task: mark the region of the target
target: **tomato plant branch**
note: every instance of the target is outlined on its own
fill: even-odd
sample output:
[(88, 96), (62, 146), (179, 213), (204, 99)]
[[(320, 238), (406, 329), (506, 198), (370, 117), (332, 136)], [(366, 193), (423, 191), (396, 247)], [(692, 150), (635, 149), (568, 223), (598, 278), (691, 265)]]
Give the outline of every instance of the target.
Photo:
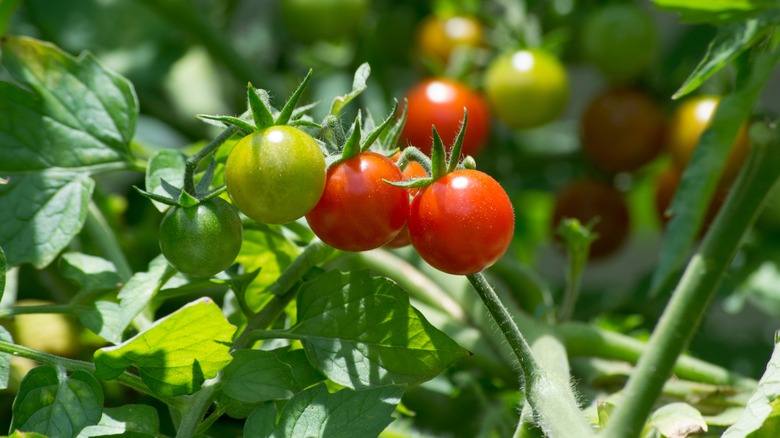
[(121, 280), (126, 281), (132, 276), (133, 272), (121, 247), (113, 231), (98, 206), (97, 206), (94, 201), (89, 203), (87, 215), (85, 223), (85, 228), (92, 238), (92, 241), (99, 247), (102, 252), (114, 265)]
[(266, 291), (276, 295), (283, 295), (295, 285), (312, 268), (321, 264), (333, 255), (336, 250), (318, 239), (316, 239), (309, 244), (304, 250), (285, 270), (276, 281), (267, 287)]
[(508, 342), (518, 360), (524, 380), (524, 388), (525, 398), (537, 414), (541, 427), (548, 436), (561, 437), (585, 437), (592, 436), (593, 432), (579, 409), (574, 395), (567, 381), (562, 381), (540, 366), (530, 346), (521, 333), (518, 327), (492, 287), (481, 272), (467, 276)]
[(0, 310), (0, 318), (5, 317), (26, 314), (71, 314), (78, 313), (84, 307), (69, 305), (36, 305), (32, 306), (14, 306)]
[(239, 130), (234, 126), (230, 126), (221, 133), (211, 142), (196, 153), (189, 157), (185, 165), (184, 186), (184, 190), (191, 195), (195, 195), (194, 175), (201, 161), (213, 153), (232, 136)]
[[(639, 436), (648, 415), (678, 357), (691, 341), (724, 274), (730, 265), (741, 241), (757, 216), (768, 194), (778, 180), (776, 165), (780, 160), (780, 134), (759, 124), (754, 126), (752, 151), (725, 203), (700, 247), (689, 263), (650, 339), (647, 349), (640, 358), (636, 370), (625, 387), (623, 403), (618, 405), (605, 431), (607, 437), (626, 437)], [(756, 68), (769, 59), (758, 57)], [(772, 66), (776, 55), (771, 55)]]

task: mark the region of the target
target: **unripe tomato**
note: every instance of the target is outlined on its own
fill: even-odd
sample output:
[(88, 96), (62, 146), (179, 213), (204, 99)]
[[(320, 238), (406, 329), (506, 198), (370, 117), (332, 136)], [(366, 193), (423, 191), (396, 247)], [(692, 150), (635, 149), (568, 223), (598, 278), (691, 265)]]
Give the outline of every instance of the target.
[(567, 74), (564, 67), (556, 57), (542, 50), (522, 50), (502, 55), (492, 61), (487, 70), (484, 79), (486, 95), (497, 118), (513, 129), (524, 129), (536, 127), (552, 121), (561, 115), (567, 105), (569, 90)]
[(445, 146), (449, 149), (456, 137), (462, 122), (465, 108), (468, 112), (468, 121), (462, 147), (462, 154), (475, 156), (482, 150), (488, 138), (490, 120), (488, 104), (482, 95), (456, 80), (444, 78), (437, 78), (424, 81), (415, 86), (407, 93), (408, 109), (407, 118), (401, 136), (403, 142), (416, 147), (430, 156), (432, 148), (432, 125), (435, 126)]
[(571, 183), (558, 192), (555, 201), (551, 229), (556, 230), (561, 220), (565, 218), (577, 219), (583, 224), (588, 224), (592, 219), (599, 218), (592, 230), (599, 235), (590, 248), (590, 259), (597, 259), (602, 258), (614, 253), (624, 244), (629, 234), (629, 212), (622, 194), (611, 185), (600, 181), (590, 180), (584, 180)]
[(316, 204), (324, 189), (326, 173), (323, 153), (313, 138), (297, 128), (288, 126), (273, 126), (264, 130), (255, 132), (241, 139), (230, 153), (226, 162), (225, 177), (228, 192), (235, 205), (247, 216), (259, 222), (274, 224), (281, 224), (295, 220), (305, 215)]
[(363, 152), (356, 156), (334, 165), (328, 169), (326, 186), (323, 194), (316, 206), (305, 216), (312, 230), (322, 241), (335, 248), (346, 251), (364, 251), (380, 247), (393, 239), (400, 231), (406, 222), (409, 211), (409, 195), (406, 189), (388, 184), (384, 180), (396, 182), (403, 180), (402, 172), (395, 163), (386, 157), (373, 152)]
[(477, 47), (483, 44), (484, 32), (481, 22), (474, 17), (457, 15), (447, 16), (432, 14), (425, 18), (418, 27), (416, 42), (418, 54), (424, 59), (432, 59), (445, 65), (448, 63), (450, 56), (454, 49), (461, 46), (472, 47)]
[[(674, 113), (670, 125), (667, 140), (667, 147), (672, 157), (674, 164), (680, 169), (685, 169), (704, 131), (709, 125), (720, 100), (719, 96), (696, 96), (688, 99), (681, 103)], [(740, 128), (727, 160), (721, 178), (721, 186), (728, 186), (735, 178), (739, 172), (748, 154), (750, 147), (747, 123)]]
[(618, 81), (625, 81), (633, 78), (640, 74), (650, 65), (657, 50), (658, 42), (658, 34), (652, 18), (646, 10), (637, 4), (629, 3), (607, 5), (595, 11), (588, 16), (582, 30), (582, 44), (584, 57), (588, 60), (608, 78)]
[[(404, 180), (408, 180), (427, 177), (429, 175), (422, 166), (416, 161), (410, 161), (402, 172)], [(402, 229), (395, 238), (385, 245), (385, 247), (394, 248), (399, 248), (407, 246), (411, 243), (411, 238), (406, 223)], [(410, 197), (413, 197), (418, 193), (420, 189), (409, 189)], [(392, 161), (396, 162), (400, 156), (400, 153), (396, 153), (391, 159)]]
[(356, 30), (363, 19), (369, 7), (369, 0), (282, 0), (280, 6), (281, 17), (286, 29), (296, 38), (304, 42), (311, 42), (323, 40), (333, 40), (345, 37), (351, 34)]
[(169, 209), (160, 223), (159, 240), (161, 251), (171, 265), (181, 273), (197, 277), (209, 277), (222, 271), (233, 263), (240, 250), (243, 236), (241, 220), (235, 207), (221, 198), (215, 198), (191, 207), (174, 206)]
[(593, 163), (604, 170), (615, 173), (635, 170), (654, 159), (663, 148), (665, 136), (665, 118), (662, 111), (656, 103), (642, 91), (631, 89), (610, 89), (597, 96), (586, 107), (581, 120), (581, 137), (583, 150)]
[(412, 245), (424, 260), (436, 269), (455, 275), (467, 275), (479, 272), (494, 264), (506, 251), (511, 242), (514, 230), (514, 211), (510, 200), (503, 188), (487, 174), (474, 170), (457, 170), (440, 178), (417, 194), (412, 201), (408, 224)]

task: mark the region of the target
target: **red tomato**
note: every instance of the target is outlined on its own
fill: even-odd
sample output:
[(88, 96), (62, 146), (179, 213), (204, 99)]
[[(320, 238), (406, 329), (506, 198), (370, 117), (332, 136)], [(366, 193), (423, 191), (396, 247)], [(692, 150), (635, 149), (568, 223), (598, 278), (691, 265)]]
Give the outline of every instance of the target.
[(422, 190), (412, 201), (408, 224), (412, 244), (422, 258), (432, 266), (444, 272), (457, 275), (465, 275), (477, 273), (489, 267), (503, 255), (511, 242), (514, 230), (514, 211), (509, 198), (501, 186), (487, 174), (474, 170), (458, 170), (444, 176)]
[(585, 180), (572, 183), (562, 189), (557, 195), (554, 208), (552, 223), (553, 230), (557, 229), (558, 225), (563, 218), (569, 218), (578, 219), (583, 225), (598, 217), (598, 221), (593, 228), (593, 231), (598, 234), (598, 238), (593, 242), (590, 248), (590, 259), (602, 258), (611, 254), (618, 250), (628, 238), (629, 230), (629, 212), (622, 194), (612, 186), (603, 182), (590, 180)]
[(407, 120), (401, 135), (402, 141), (418, 148), (430, 156), (432, 145), (432, 125), (434, 125), (448, 150), (454, 141), (461, 125), (465, 107), (468, 112), (468, 122), (463, 143), (462, 154), (476, 156), (483, 148), (488, 138), (490, 118), (488, 105), (482, 95), (463, 84), (452, 79), (438, 78), (424, 81), (413, 88), (407, 93), (408, 107)]
[(581, 135), (583, 152), (600, 168), (613, 173), (633, 171), (654, 159), (663, 148), (665, 129), (665, 119), (663, 113), (657, 104), (642, 91), (630, 89), (610, 89), (600, 94), (589, 103), (584, 112), (581, 121)]
[[(428, 174), (418, 162), (412, 160), (403, 171), (403, 176), (404, 180), (408, 180), (418, 178), (423, 178), (428, 176)], [(404, 226), (397, 236), (391, 241), (384, 246), (392, 248), (399, 248), (407, 246), (411, 243), (411, 237), (408, 230), (408, 228), (405, 224)], [(409, 194), (413, 197), (418, 193), (420, 189), (409, 189)], [(396, 162), (400, 156), (400, 152), (394, 155), (391, 159)]]
[(324, 192), (318, 203), (306, 216), (307, 220), (313, 231), (321, 240), (335, 248), (346, 251), (363, 251), (377, 248), (391, 241), (402, 229), (408, 216), (409, 208), (409, 195), (406, 189), (393, 186), (382, 180), (401, 181), (403, 177), (401, 170), (388, 158), (373, 152), (364, 152), (356, 156), (329, 168)]

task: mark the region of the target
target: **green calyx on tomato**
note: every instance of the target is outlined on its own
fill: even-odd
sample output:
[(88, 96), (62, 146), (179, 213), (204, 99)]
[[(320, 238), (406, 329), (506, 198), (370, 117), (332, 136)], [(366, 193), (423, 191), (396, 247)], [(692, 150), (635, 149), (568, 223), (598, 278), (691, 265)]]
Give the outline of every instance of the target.
[(538, 49), (521, 50), (501, 55), (490, 63), (484, 77), (484, 86), (488, 100), (496, 117), (512, 129), (526, 129), (540, 126), (554, 120), (562, 114), (568, 102), (569, 90), (568, 78), (565, 68), (557, 58), (548, 52)]
[(430, 156), (432, 147), (431, 125), (435, 126), (447, 146), (451, 145), (460, 129), (460, 125), (464, 107), (469, 112), (470, 122), (463, 141), (463, 154), (477, 156), (484, 147), (489, 137), (490, 119), (490, 110), (486, 99), (478, 92), (458, 81), (446, 78), (434, 78), (423, 81), (408, 91), (406, 98), (409, 104), (408, 118), (401, 135), (402, 142), (414, 146)]
[(240, 140), (229, 154), (225, 167), (225, 183), (229, 194), (235, 205), (247, 216), (259, 222), (273, 224), (281, 224), (293, 221), (303, 216), (311, 210), (318, 201), (324, 190), (326, 175), (326, 165), (325, 158), (318, 144), (311, 136), (297, 128), (290, 126), (272, 126), (260, 131), (254, 132)]
[(639, 89), (611, 88), (598, 95), (587, 104), (580, 122), (581, 145), (584, 153), (596, 166), (608, 172), (614, 173), (634, 171), (653, 160), (663, 148), (666, 122), (663, 112), (653, 99)]
[[(344, 144), (340, 155), (329, 161), (328, 167), (350, 159), (368, 150), (385, 132), (394, 123), (394, 114), (397, 112), (398, 104), (396, 100), (387, 118), (378, 126), (366, 134), (366, 138), (363, 138), (362, 125), (362, 115), (359, 113), (352, 126), (349, 136)], [(403, 125), (407, 112), (405, 107), (401, 120), (395, 126)], [(389, 141), (395, 141), (397, 134), (392, 132), (388, 135), (394, 139)]]
[(233, 263), (240, 250), (243, 236), (241, 220), (235, 207), (219, 197), (190, 206), (174, 206), (169, 209), (160, 223), (159, 240), (161, 251), (171, 265), (181, 273), (201, 278), (210, 277), (224, 270)]
[(583, 27), (581, 39), (584, 57), (606, 76), (615, 81), (626, 81), (634, 78), (643, 72), (651, 63), (658, 47), (658, 34), (652, 18), (648, 12), (640, 5), (631, 3), (609, 4), (588, 15)]

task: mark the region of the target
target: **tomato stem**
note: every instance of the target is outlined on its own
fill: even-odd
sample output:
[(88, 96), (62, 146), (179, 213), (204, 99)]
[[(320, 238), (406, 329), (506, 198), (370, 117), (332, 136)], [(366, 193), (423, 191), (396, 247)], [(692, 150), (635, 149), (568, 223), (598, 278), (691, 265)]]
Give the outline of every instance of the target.
[(285, 270), (276, 281), (266, 288), (266, 292), (279, 296), (283, 295), (293, 287), (312, 268), (319, 265), (332, 256), (336, 250), (318, 239), (314, 239), (304, 250)]
[(85, 223), (85, 228), (101, 251), (114, 265), (121, 280), (125, 281), (129, 279), (133, 273), (128, 261), (118, 241), (114, 232), (111, 228), (99, 207), (92, 200), (88, 207), (87, 215)]
[(648, 344), (624, 390), (623, 402), (618, 404), (605, 431), (607, 437), (628, 437), (639, 436), (646, 420), (656, 400), (678, 357), (689, 344), (742, 240), (756, 218), (767, 196), (778, 180), (776, 164), (780, 159), (780, 132), (761, 126), (755, 126), (765, 134), (771, 133), (771, 141), (762, 141), (756, 136), (747, 162), (698, 251), (694, 254), (655, 329)]
[(221, 133), (211, 142), (196, 153), (189, 157), (185, 165), (184, 186), (184, 190), (191, 195), (197, 197), (194, 181), (194, 175), (201, 161), (213, 153), (238, 131), (238, 128), (234, 126), (230, 126)]

